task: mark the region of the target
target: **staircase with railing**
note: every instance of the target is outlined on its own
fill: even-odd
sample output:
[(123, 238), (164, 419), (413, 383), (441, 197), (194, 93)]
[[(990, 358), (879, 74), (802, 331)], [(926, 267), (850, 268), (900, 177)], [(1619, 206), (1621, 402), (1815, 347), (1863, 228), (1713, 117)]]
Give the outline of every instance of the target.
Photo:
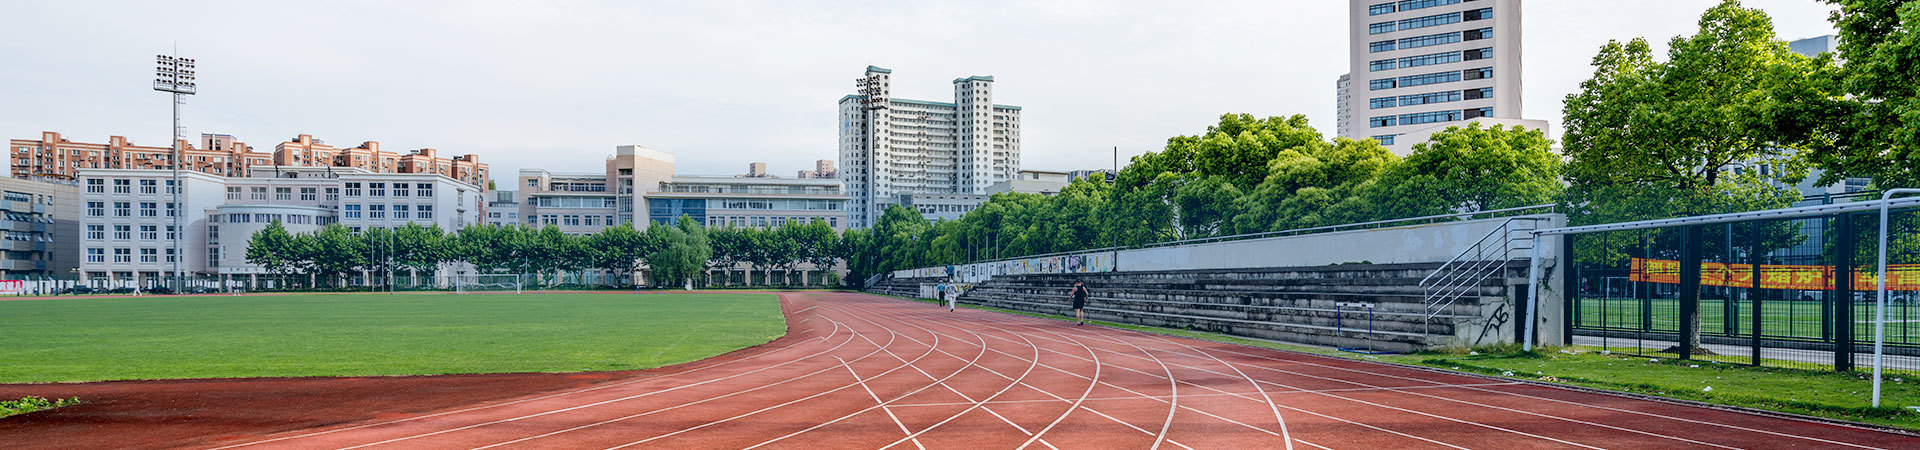
[(1552, 222), (1548, 217), (1527, 216), (1509, 219), (1422, 279), (1419, 284), (1423, 291), (1426, 313), (1425, 322), (1430, 326), (1435, 319), (1451, 310), (1450, 307), (1464, 298), (1484, 295), (1487, 280), (1507, 273), (1516, 259), (1525, 258), (1536, 242), (1533, 232)]

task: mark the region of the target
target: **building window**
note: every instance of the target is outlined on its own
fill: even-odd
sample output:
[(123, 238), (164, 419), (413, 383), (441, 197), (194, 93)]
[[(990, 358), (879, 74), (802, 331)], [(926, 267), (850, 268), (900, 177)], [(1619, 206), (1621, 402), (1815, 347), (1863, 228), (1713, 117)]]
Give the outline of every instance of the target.
[(1388, 40), (1390, 41), (1382, 41), (1370, 43), (1369, 52), (1372, 53), (1391, 51), (1395, 49), (1395, 41)]
[(580, 215), (563, 215), (563, 225), (572, 226), (580, 226), (581, 224)]
[(355, 204), (346, 204), (344, 207), (344, 217), (350, 219), (358, 219), (362, 217), (361, 209), (361, 205)]
[(1397, 87), (1396, 84), (1397, 80), (1393, 79), (1382, 79), (1378, 80), (1370, 80), (1369, 85), (1369, 90), (1378, 90), (1391, 89)]
[(165, 226), (166, 234), (166, 239), (171, 240), (177, 239), (176, 228), (172, 225)]
[(155, 202), (141, 202), (140, 205), (141, 209), (140, 214), (141, 217), (158, 217), (158, 204)]
[(154, 248), (142, 248), (140, 251), (140, 262), (145, 263), (153, 263), (158, 262), (158, 251)]
[[(1394, 10), (1389, 12), (1402, 12), (1461, 3), (1463, 0), (1402, 0), (1393, 4)], [(1464, 0), (1465, 1), (1474, 1), (1472, 0)]]
[(305, 201), (313, 201), (317, 199), (317, 188), (309, 187), (302, 187), (300, 190), (300, 200)]
[(131, 181), (126, 179), (113, 179), (114, 189), (114, 193), (119, 194), (131, 194)]
[(1438, 73), (1406, 76), (1400, 78), (1396, 81), (1397, 87), (1410, 87), (1461, 81), (1462, 72), (1447, 71)]
[(131, 240), (132, 236), (131, 225), (114, 225), (114, 240)]
[(1369, 15), (1376, 15), (1389, 14), (1395, 12), (1395, 4), (1390, 2), (1391, 3), (1386, 3), (1371, 5), (1369, 8)]
[(141, 225), (140, 228), (139, 239), (144, 240), (158, 240), (158, 227), (154, 225)]
[(409, 197), (409, 183), (397, 182), (393, 184), (393, 197)]
[(1398, 104), (1404, 106), (1408, 106), (1451, 102), (1460, 101), (1462, 95), (1460, 91), (1445, 91), (1441, 92), (1408, 95), (1397, 97)]
[(1374, 23), (1369, 25), (1369, 34), (1381, 34), (1395, 31), (1395, 22), (1383, 22), (1381, 23)]
[(88, 248), (86, 251), (86, 261), (90, 263), (104, 263), (106, 259), (105, 256), (105, 248)]
[(1394, 145), (1397, 137), (1397, 135), (1379, 135), (1377, 136), (1373, 136), (1371, 137), (1380, 143), (1380, 144), (1385, 145)]
[(1463, 91), (1464, 98), (1469, 100), (1493, 98), (1493, 91), (1491, 87), (1487, 88), (1472, 89)]
[(368, 182), (368, 192), (371, 197), (385, 197), (385, 183)]
[(1392, 59), (1383, 60), (1371, 61), (1369, 64), (1369, 71), (1378, 71), (1391, 70), (1396, 68), (1396, 61)]
[(345, 196), (350, 197), (358, 197), (362, 195), (361, 183), (357, 182), (345, 183)]
[(330, 188), (325, 188), (325, 201), (331, 202), (339, 200), (339, 188), (328, 187)]
[(86, 193), (102, 194), (105, 193), (105, 180), (97, 178), (91, 178), (86, 180)]
[(140, 189), (141, 194), (158, 194), (158, 185), (157, 180), (144, 179), (139, 181)]
[(266, 187), (251, 187), (249, 190), (251, 200), (266, 200), (268, 199)]
[(226, 200), (241, 200), (241, 188), (236, 186), (230, 186), (226, 188)]
[(169, 263), (173, 263), (176, 259), (175, 250), (169, 247), (163, 250), (165, 255), (164, 262)]
[(1390, 108), (1396, 106), (1396, 102), (1394, 97), (1384, 97), (1382, 98), (1374, 98), (1369, 100), (1369, 109), (1375, 109)]
[(208, 266), (213, 267), (218, 267), (221, 254), (220, 247), (209, 247), (207, 255), (208, 255)]
[(395, 204), (393, 207), (393, 218), (403, 220), (410, 219), (410, 210), (409, 212), (410, 205), (404, 204)]
[(1463, 20), (1460, 12), (1455, 12), (1400, 20), (1398, 23), (1398, 30), (1409, 30), (1457, 23)]
[(1493, 77), (1493, 69), (1489, 68), (1478, 68), (1476, 69), (1468, 69), (1461, 72), (1462, 77), (1467, 80), (1489, 79)]
[(1477, 30), (1471, 30), (1460, 32), (1462, 39), (1468, 41), (1485, 39), (1489, 39), (1493, 37), (1493, 28), (1484, 28)]
[(416, 205), (416, 218), (425, 220), (428, 219), (433, 219), (433, 205), (422, 204), (420, 205)]
[(1457, 121), (1461, 120), (1461, 111), (1449, 110), (1445, 111), (1441, 111), (1422, 113), (1405, 114), (1398, 117), (1398, 120), (1401, 125), (1409, 125), (1433, 123)]
[(292, 188), (288, 187), (277, 187), (275, 190), (275, 200), (280, 201), (289, 201), (293, 200)]
[(164, 204), (167, 217), (174, 217), (176, 213), (177, 208), (175, 203), (168, 202)]
[(131, 217), (132, 213), (131, 202), (114, 202), (115, 210), (115, 217)]
[(417, 197), (428, 198), (433, 197), (433, 189), (434, 185), (430, 183), (420, 183), (416, 185)]
[(87, 231), (86, 238), (90, 240), (105, 240), (105, 225), (87, 225)]
[(1481, 8), (1483, 9), (1465, 11), (1461, 13), (1465, 21), (1472, 21), (1490, 19), (1492, 18), (1492, 8)]
[(1419, 48), (1453, 43), (1462, 41), (1464, 32), (1450, 32), (1423, 36), (1419, 36), (1399, 39), (1397, 42), (1397, 49), (1406, 49)]
[(1464, 119), (1469, 119), (1492, 116), (1492, 107), (1484, 107), (1482, 108), (1469, 109), (1461, 111)]
[(548, 225), (556, 225), (559, 223), (559, 219), (558, 215), (550, 214), (545, 214), (540, 216), (542, 223)]
[(1369, 118), (1369, 127), (1388, 127), (1396, 125), (1396, 118), (1393, 116), (1378, 116)]
[(113, 251), (113, 262), (118, 263), (132, 263), (131, 250), (127, 248), (115, 248)]
[(369, 219), (386, 219), (385, 209), (386, 211), (386, 205), (380, 204), (369, 204), (367, 210)]
[(1493, 57), (1493, 52), (1492, 48), (1483, 48), (1478, 49), (1462, 51), (1462, 59), (1470, 61), (1475, 60), (1489, 59)]
[(105, 213), (105, 202), (89, 201), (87, 204), (87, 215), (90, 217), (104, 217)]

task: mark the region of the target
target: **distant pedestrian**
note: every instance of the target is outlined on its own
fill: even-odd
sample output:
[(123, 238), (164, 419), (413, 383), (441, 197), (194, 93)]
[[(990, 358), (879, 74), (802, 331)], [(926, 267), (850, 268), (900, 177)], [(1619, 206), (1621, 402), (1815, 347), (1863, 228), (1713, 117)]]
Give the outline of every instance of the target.
[(1072, 302), (1072, 308), (1078, 321), (1075, 325), (1084, 325), (1086, 321), (1085, 316), (1084, 309), (1087, 298), (1090, 296), (1090, 292), (1082, 281), (1075, 281), (1072, 289), (1070, 295)]
[(936, 293), (936, 297), (939, 303), (944, 304), (947, 300), (946, 295), (947, 295), (945, 283), (939, 283), (935, 285)]
[(948, 288), (951, 292), (945, 294), (947, 297), (947, 306), (949, 306), (949, 311), (952, 312), (955, 310), (955, 306), (957, 302), (957, 298), (960, 293), (960, 290), (957, 284), (949, 284)]

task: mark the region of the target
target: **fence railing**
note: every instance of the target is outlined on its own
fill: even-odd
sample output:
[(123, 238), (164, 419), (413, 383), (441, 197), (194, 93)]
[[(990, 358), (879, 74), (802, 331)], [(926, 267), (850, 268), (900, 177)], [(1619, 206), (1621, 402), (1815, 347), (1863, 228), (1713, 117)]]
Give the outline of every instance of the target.
[(1520, 257), (1517, 253), (1531, 250), (1536, 243), (1532, 232), (1540, 228), (1540, 222), (1552, 220), (1544, 217), (1516, 217), (1507, 220), (1450, 260), (1446, 262), (1420, 281), (1425, 298), (1426, 320), (1430, 321), (1461, 298), (1476, 292), (1484, 281), (1505, 271), (1508, 263)]

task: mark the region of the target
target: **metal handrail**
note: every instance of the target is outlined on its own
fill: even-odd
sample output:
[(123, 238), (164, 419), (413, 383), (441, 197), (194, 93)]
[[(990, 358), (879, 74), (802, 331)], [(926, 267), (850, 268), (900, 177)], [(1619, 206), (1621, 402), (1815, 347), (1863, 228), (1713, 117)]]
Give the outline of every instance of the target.
[[(1431, 319), (1477, 287), (1480, 282), (1497, 273), (1504, 264), (1514, 259), (1513, 251), (1533, 248), (1538, 242), (1530, 242), (1524, 247), (1516, 246), (1514, 242), (1524, 240), (1531, 241), (1540, 221), (1551, 220), (1544, 217), (1513, 217), (1503, 222), (1493, 230), (1422, 279), (1420, 283), (1425, 294), (1426, 319)], [(1530, 228), (1519, 228), (1520, 223), (1529, 224)], [(1515, 238), (1516, 231), (1522, 233), (1522, 238)]]

